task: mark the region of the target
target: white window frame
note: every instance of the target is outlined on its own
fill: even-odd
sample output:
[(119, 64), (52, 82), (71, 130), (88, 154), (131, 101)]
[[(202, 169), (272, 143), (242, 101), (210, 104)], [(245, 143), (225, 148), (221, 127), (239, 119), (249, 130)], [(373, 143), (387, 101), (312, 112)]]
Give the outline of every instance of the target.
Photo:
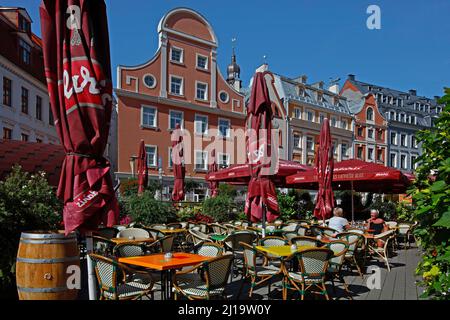
[[(348, 157), (349, 146), (348, 142), (342, 142), (341, 145), (341, 158), (346, 157)], [(344, 149), (344, 145), (345, 147), (345, 152)]]
[[(369, 123), (373, 123), (375, 120), (375, 115), (374, 108), (372, 106), (368, 106), (370, 107), (367, 107), (366, 112), (366, 121)], [(369, 119), (368, 117), (369, 109), (371, 110), (372, 114), (372, 119)]]
[[(208, 115), (198, 114), (196, 112), (194, 120), (194, 130), (195, 134), (200, 135), (208, 135), (209, 127), (209, 119)], [(197, 118), (199, 117), (206, 118), (206, 128), (205, 132), (198, 132), (197, 129), (197, 125), (198, 121)]]
[[(302, 135), (299, 133), (294, 133), (293, 136), (293, 143), (294, 149), (302, 149)], [(299, 138), (298, 143), (299, 144), (295, 145), (295, 137), (298, 137)]]
[[(176, 46), (171, 45), (170, 49), (170, 53), (169, 58), (170, 56), (170, 62), (178, 63), (179, 64), (183, 64), (184, 62), (184, 49)], [(172, 54), (174, 49), (176, 50), (180, 50), (181, 52), (180, 57), (180, 61), (174, 60), (172, 58)]]
[[(397, 153), (393, 152), (391, 152), (389, 156), (390, 166), (395, 168), (399, 167), (397, 165), (398, 161), (398, 157)], [(395, 161), (394, 165), (391, 160), (392, 159), (392, 155), (394, 155), (394, 163)]]
[[(208, 169), (208, 153), (207, 151), (199, 150), (195, 150), (194, 159), (194, 167), (196, 171), (207, 171)], [(198, 162), (198, 153), (202, 153), (202, 159), (204, 154), (205, 156), (205, 163), (203, 168), (197, 168)]]
[(221, 162), (223, 156), (227, 157), (226, 158), (226, 167), (229, 167), (230, 165), (230, 154), (226, 153), (220, 153), (219, 151), (218, 156), (218, 165), (220, 166), (222, 165)]
[[(367, 140), (375, 141), (374, 140), (376, 139), (375, 130), (376, 129), (369, 127), (371, 128), (367, 127), (366, 128), (366, 132)], [(372, 133), (372, 137), (369, 136), (369, 132), (371, 131)]]
[(236, 109), (236, 107), (241, 108), (241, 100), (236, 99), (232, 99), (232, 110), (235, 111)]
[[(399, 168), (404, 170), (408, 169), (408, 155), (404, 153), (400, 153), (399, 166)], [(402, 156), (406, 157), (405, 158), (405, 161), (403, 166), (402, 164)]]
[[(209, 88), (208, 83), (199, 81), (196, 81), (195, 84), (195, 99), (197, 100), (204, 101), (208, 101), (209, 97), (208, 96), (208, 90)], [(204, 85), (206, 86), (205, 91), (205, 97), (204, 99), (200, 98), (197, 96), (198, 90), (198, 86), (199, 84)]]
[[(340, 128), (346, 130), (348, 130), (348, 121), (347, 119), (343, 119), (341, 118), (340, 124)], [(345, 128), (344, 126), (345, 123)]]
[[(306, 146), (307, 152), (314, 152), (315, 150), (315, 144), (314, 137), (308, 136), (306, 136)], [(312, 145), (311, 143), (312, 148), (308, 148), (308, 139), (311, 139), (312, 141)]]
[[(324, 119), (328, 117), (327, 116), (325, 113), (320, 112), (319, 115), (319, 123), (321, 124)], [(322, 117), (323, 119), (323, 120), (321, 119)]]
[[(376, 148), (371, 147), (367, 147), (367, 160), (370, 161), (374, 161), (376, 160), (375, 149)], [(371, 150), (372, 152), (372, 157), (369, 157), (370, 153)]]
[[(391, 130), (389, 137), (389, 144), (394, 145), (396, 145), (397, 147), (398, 143), (398, 136), (397, 132), (392, 132)], [(396, 134), (395, 135), (394, 143), (392, 140), (392, 134)]]
[[(315, 114), (314, 110), (309, 109), (305, 109), (305, 120), (308, 121), (315, 122)], [(312, 116), (312, 118), (310, 121), (308, 117), (308, 112), (311, 112)]]
[[(330, 124), (332, 127), (336, 127), (337, 129), (338, 125), (338, 120), (336, 116), (331, 116), (330, 119)], [(334, 120), (334, 124), (333, 126), (333, 122)]]
[[(157, 128), (158, 126), (158, 109), (155, 107), (147, 105), (141, 105), (141, 127), (148, 128)], [(152, 125), (144, 124), (144, 109), (147, 109), (153, 109), (155, 112), (154, 121), (154, 125)]]
[[(400, 134), (400, 146), (403, 147), (408, 147), (408, 135), (406, 134), (402, 134), (404, 133)], [(402, 142), (402, 137), (404, 137), (404, 145)]]
[(184, 129), (184, 112), (179, 110), (175, 110), (171, 109), (170, 111), (169, 109), (168, 126), (169, 130), (175, 130), (176, 128), (177, 127), (173, 128), (171, 126), (171, 122), (172, 114), (173, 112), (180, 113), (181, 113), (181, 117), (182, 116), (180, 125), (181, 129)]
[[(184, 79), (183, 77), (174, 75), (170, 75), (170, 83), (169, 90), (170, 94), (178, 96), (183, 96), (184, 94)], [(181, 80), (180, 91), (180, 93), (176, 93), (172, 91), (172, 85), (173, 79), (177, 79)]]
[[(196, 68), (203, 71), (208, 71), (209, 69), (209, 57), (198, 53), (196, 53)], [(199, 57), (205, 58), (206, 60), (205, 68), (200, 67), (198, 63), (199, 61)]]
[[(230, 138), (231, 136), (231, 120), (226, 118), (218, 118), (218, 122), (217, 126), (218, 132), (218, 136), (222, 138)], [(229, 125), (228, 126), (228, 132), (226, 136), (221, 135), (220, 124), (221, 121), (227, 121)]]
[(294, 115), (295, 119), (300, 119), (301, 121), (302, 117), (302, 109), (298, 107), (294, 107)]
[[(158, 146), (154, 145), (150, 145), (146, 144), (145, 146), (145, 150), (147, 157), (147, 161), (148, 167), (155, 168), (158, 166)], [(155, 148), (154, 163), (155, 164), (150, 164), (148, 155), (147, 148)]]

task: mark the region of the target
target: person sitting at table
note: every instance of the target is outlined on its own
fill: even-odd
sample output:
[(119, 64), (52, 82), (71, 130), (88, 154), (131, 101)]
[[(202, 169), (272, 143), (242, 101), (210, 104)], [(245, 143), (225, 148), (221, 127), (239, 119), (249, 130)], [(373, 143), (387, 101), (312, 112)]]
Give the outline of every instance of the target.
[(349, 223), (347, 219), (343, 217), (343, 209), (338, 207), (336, 207), (333, 212), (333, 216), (329, 221), (328, 227), (337, 231), (337, 233), (341, 233), (345, 231), (349, 226)]
[(370, 212), (371, 218), (366, 221), (366, 227), (375, 235), (377, 235), (388, 230), (388, 228), (385, 222), (382, 218), (379, 217), (379, 211), (376, 209), (372, 209)]

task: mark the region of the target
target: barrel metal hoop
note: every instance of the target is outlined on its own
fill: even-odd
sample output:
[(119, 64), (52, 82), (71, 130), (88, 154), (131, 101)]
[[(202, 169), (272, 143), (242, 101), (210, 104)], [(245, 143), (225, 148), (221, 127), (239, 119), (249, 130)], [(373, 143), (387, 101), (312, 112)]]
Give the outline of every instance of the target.
[(66, 287), (62, 287), (46, 288), (33, 288), (17, 287), (18, 291), (22, 292), (35, 293), (55, 293), (68, 291), (70, 290)]
[(63, 244), (72, 243), (76, 244), (77, 243), (73, 240), (75, 239), (54, 240), (35, 240), (25, 239), (21, 239), (20, 242), (26, 244)]
[(18, 257), (17, 260), (17, 262), (27, 263), (34, 264), (47, 264), (58, 263), (71, 262), (79, 260), (80, 258), (79, 256), (76, 256), (72, 257), (59, 258), (47, 259), (40, 259), (22, 258)]
[(72, 233), (67, 236), (65, 234), (51, 233), (30, 233), (24, 232), (21, 234), (21, 238), (32, 239), (67, 239), (67, 238), (71, 239), (75, 239), (76, 237), (75, 233)]

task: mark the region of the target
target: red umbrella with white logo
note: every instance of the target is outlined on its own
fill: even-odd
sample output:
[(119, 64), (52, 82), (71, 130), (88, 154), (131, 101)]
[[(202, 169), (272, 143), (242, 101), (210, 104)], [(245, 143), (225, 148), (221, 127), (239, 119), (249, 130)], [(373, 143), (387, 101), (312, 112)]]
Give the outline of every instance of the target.
[(173, 189), (172, 196), (173, 201), (182, 201), (185, 195), (184, 186), (185, 172), (183, 142), (183, 136), (181, 128), (179, 124), (177, 124), (176, 128), (172, 134), (171, 138), (172, 142), (172, 157), (174, 177), (174, 185)]
[(138, 194), (141, 195), (144, 191), (148, 184), (148, 170), (147, 155), (145, 147), (145, 143), (142, 139), (139, 145), (138, 161), (137, 165), (138, 177)]
[[(208, 170), (208, 175), (212, 175), (218, 171), (218, 167), (216, 158), (216, 154), (215, 150), (213, 150), (211, 156), (212, 159), (211, 159)], [(218, 194), (218, 182), (215, 180), (211, 180), (205, 179), (208, 181), (211, 195), (212, 198), (216, 197)]]

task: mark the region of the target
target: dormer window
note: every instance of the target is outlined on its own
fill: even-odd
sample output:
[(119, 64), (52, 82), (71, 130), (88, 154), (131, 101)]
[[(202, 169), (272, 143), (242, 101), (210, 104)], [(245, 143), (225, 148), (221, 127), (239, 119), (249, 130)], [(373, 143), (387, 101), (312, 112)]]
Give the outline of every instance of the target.
[(21, 39), (19, 41), (19, 49), (20, 57), (23, 63), (27, 64), (27, 65), (31, 64), (31, 46), (27, 43)]
[(317, 98), (318, 102), (323, 102), (323, 94), (321, 93), (317, 93)]
[(180, 48), (175, 47), (171, 47), (170, 58), (170, 59), (172, 62), (183, 63), (183, 50)]
[(19, 16), (19, 30), (23, 32), (30, 33), (31, 31), (31, 24), (24, 16), (20, 15)]

